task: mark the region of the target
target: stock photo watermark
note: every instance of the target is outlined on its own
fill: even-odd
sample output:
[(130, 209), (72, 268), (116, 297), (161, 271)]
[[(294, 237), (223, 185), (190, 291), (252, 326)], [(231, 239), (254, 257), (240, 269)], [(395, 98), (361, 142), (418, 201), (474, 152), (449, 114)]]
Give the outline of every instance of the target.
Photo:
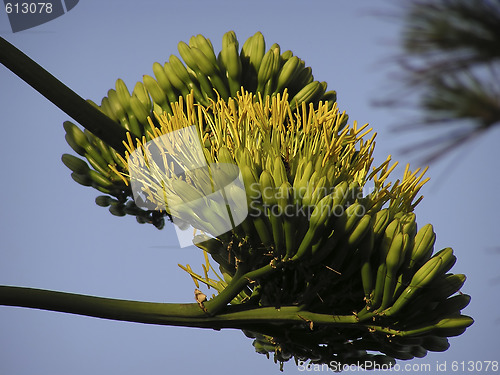
[(499, 372), (499, 361), (493, 360), (471, 361), (437, 361), (434, 363), (423, 363), (383, 364), (368, 360), (369, 361), (360, 361), (349, 364), (334, 361), (324, 364), (307, 364), (304, 362), (299, 362), (298, 367), (298, 371), (308, 373), (335, 372), (362, 372), (376, 370), (385, 372), (429, 373), (486, 373)]
[(16, 1), (4, 0), (4, 9), (8, 17), (12, 32), (14, 33), (33, 28), (53, 20), (63, 15), (71, 10), (78, 4), (79, 0), (65, 0), (37, 1), (25, 1), (27, 0)]
[(136, 206), (149, 210), (170, 210), (180, 246), (185, 247), (195, 243), (194, 228), (215, 237), (232, 230), (248, 216), (248, 209), (244, 184), (239, 168), (234, 164), (224, 163), (207, 163), (196, 127), (190, 126), (165, 134), (150, 141), (142, 147), (135, 150), (128, 158), (131, 186)]
[[(266, 187), (262, 188), (259, 184), (255, 183), (249, 185), (246, 190), (246, 194), (250, 200), (249, 207), (249, 215), (253, 217), (263, 216), (271, 216), (288, 218), (297, 217), (302, 217), (310, 219), (316, 206), (315, 204), (307, 205), (300, 204), (299, 201), (308, 194), (309, 185), (302, 187), (293, 189), (293, 195), (291, 199), (294, 203), (288, 202), (284, 204), (269, 204), (264, 202), (269, 201), (279, 202), (284, 200), (289, 201), (290, 197), (284, 193), (279, 187)], [(322, 207), (321, 210), (329, 216), (339, 217), (344, 215), (346, 208), (342, 205), (339, 204), (335, 205)], [(364, 189), (358, 190), (348, 190), (342, 194), (342, 201), (354, 201), (364, 196)], [(319, 197), (324, 197), (335, 192), (335, 187), (315, 187), (311, 184), (312, 189), (314, 189), (314, 196)], [(358, 216), (363, 216), (367, 213), (365, 207), (359, 206), (357, 210), (354, 214)]]

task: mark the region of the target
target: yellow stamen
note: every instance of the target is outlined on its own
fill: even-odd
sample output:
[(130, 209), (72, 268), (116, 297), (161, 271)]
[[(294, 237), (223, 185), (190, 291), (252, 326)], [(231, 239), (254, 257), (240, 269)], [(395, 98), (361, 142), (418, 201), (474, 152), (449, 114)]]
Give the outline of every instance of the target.
[[(284, 156), (288, 160), (291, 177), (297, 172), (298, 160), (304, 158), (320, 165), (323, 169), (333, 171), (333, 180), (357, 181), (362, 187), (369, 182), (374, 185), (374, 191), (370, 196), (369, 206), (373, 207), (388, 203), (391, 209), (413, 210), (421, 198), (414, 200), (420, 189), (428, 179), (422, 179), (427, 169), (411, 171), (407, 164), (401, 181), (389, 182), (388, 178), (398, 164), (389, 157), (379, 166), (372, 167), (376, 133), (366, 124), (360, 126), (354, 121), (352, 126), (346, 125), (346, 114), (339, 111), (335, 104), (329, 111), (327, 104), (319, 105), (317, 109), (303, 103), (293, 112), (289, 106), (287, 93), (270, 98), (241, 91), (235, 98), (224, 101), (220, 99), (213, 101), (206, 107), (194, 103), (192, 94), (172, 106), (172, 114), (155, 114), (158, 127), (149, 119), (150, 129), (147, 136), (133, 142), (130, 133), (125, 143), (128, 155), (133, 155), (134, 149), (143, 148), (145, 159), (133, 158), (128, 163), (130, 175), (134, 173), (142, 181), (147, 198), (159, 206), (164, 205), (166, 195), (175, 193), (170, 180), (180, 178), (173, 174), (174, 168), (186, 171), (186, 164), (196, 162), (193, 150), (197, 141), (203, 149), (207, 164), (217, 159), (218, 151), (222, 146), (227, 147), (234, 159), (237, 150), (245, 146), (254, 158), (255, 165), (260, 169), (269, 168), (277, 156)], [(168, 141), (162, 140), (161, 135), (195, 124), (198, 131), (197, 139), (184, 140)], [(148, 139), (152, 139), (161, 153), (158, 161), (147, 159)], [(202, 180), (198, 181), (194, 174), (184, 177), (186, 181), (196, 188), (207, 182)], [(112, 168), (112, 169), (126, 184), (131, 177)], [(368, 140), (362, 139), (372, 133)]]

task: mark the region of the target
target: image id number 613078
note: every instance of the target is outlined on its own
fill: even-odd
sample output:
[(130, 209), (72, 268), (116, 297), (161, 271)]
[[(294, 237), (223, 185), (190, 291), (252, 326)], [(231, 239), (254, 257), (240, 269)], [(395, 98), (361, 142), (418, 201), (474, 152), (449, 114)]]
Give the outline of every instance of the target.
[(53, 8), (51, 2), (32, 2), (28, 3), (24, 2), (22, 3), (5, 3), (5, 9), (7, 14), (15, 13), (16, 14), (40, 14), (44, 13), (51, 14)]

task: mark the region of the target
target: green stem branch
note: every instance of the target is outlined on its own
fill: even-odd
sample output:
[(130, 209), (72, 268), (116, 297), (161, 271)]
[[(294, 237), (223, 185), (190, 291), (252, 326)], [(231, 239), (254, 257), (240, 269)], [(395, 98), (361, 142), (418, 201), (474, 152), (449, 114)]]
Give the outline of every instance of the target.
[(46, 290), (11, 286), (0, 286), (0, 305), (33, 308), (88, 316), (114, 320), (163, 325), (219, 329), (224, 328), (247, 329), (257, 327), (264, 332), (266, 326), (275, 328), (280, 324), (299, 323), (307, 326), (311, 321), (315, 324), (333, 326), (358, 325), (356, 317), (352, 315), (344, 316), (337, 316), (314, 313), (302, 310), (300, 306), (287, 306), (280, 308), (237, 305), (226, 306), (218, 315), (212, 316), (203, 311), (197, 303), (186, 304), (145, 302), (115, 299)]
[(276, 271), (278, 267), (269, 264), (258, 269), (245, 273), (244, 272), (242, 263), (240, 264), (234, 277), (224, 290), (219, 293), (215, 298), (205, 303), (205, 307), (210, 314), (215, 315), (228, 304), (251, 282), (268, 275), (268, 274)]
[(124, 154), (125, 148), (122, 141), (126, 139), (126, 130), (101, 112), (52, 75), (46, 70), (14, 46), (4, 39), (0, 37), (0, 62), (72, 118), (117, 151)]

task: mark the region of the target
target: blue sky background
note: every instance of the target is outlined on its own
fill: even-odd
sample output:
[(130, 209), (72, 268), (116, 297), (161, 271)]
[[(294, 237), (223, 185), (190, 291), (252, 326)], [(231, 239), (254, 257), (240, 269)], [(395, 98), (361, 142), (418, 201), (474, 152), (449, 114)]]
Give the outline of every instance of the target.
[[(370, 124), (377, 132), (376, 162), (381, 163), (389, 153), (404, 166), (408, 162), (417, 167), (416, 159), (398, 153), (402, 146), (437, 133), (430, 130), (401, 134), (391, 133), (390, 126), (408, 121), (412, 113), (374, 106), (373, 101), (397, 86), (399, 82), (389, 73), (396, 68), (391, 57), (398, 53), (397, 43), (402, 20), (378, 15), (395, 9), (394, 2), (386, 0), (330, 1), (186, 1), (170, 2), (155, 1), (81, 0), (73, 10), (49, 23), (15, 34), (11, 32), (5, 12), (0, 10), (0, 34), (35, 60), (83, 97), (99, 102), (120, 77), (131, 88), (145, 74), (152, 74), (152, 63), (164, 63), (172, 53), (178, 56), (177, 43), (199, 33), (209, 37), (219, 52), (223, 34), (229, 30), (236, 32), (240, 45), (257, 31), (263, 32), (268, 47), (276, 41), (283, 50), (290, 49), (312, 67), (315, 79), (328, 82), (329, 88), (337, 90), (340, 108), (348, 111), (351, 120)], [(138, 225), (132, 217), (116, 218), (93, 202), (97, 192), (74, 183), (67, 168), (60, 161), (61, 153), (72, 153), (64, 138), (63, 121), (69, 119), (66, 115), (4, 67), (0, 65), (1, 148), (2, 172), (0, 176), (2, 204), (0, 215), (0, 284), (41, 288), (109, 297), (164, 302), (192, 302), (194, 286), (189, 276), (176, 265), (189, 263), (193, 268), (201, 269), (202, 253), (196, 247), (178, 248), (173, 226), (158, 232), (154, 227)], [(279, 366), (254, 351), (251, 340), (237, 330), (220, 331), (156, 326), (110, 321), (67, 314), (0, 306), (0, 375), (65, 374), (226, 374), (279, 373)], [(498, 171), (500, 133), (498, 128), (431, 167), (427, 175), (433, 179), (423, 188), (425, 198), (416, 209), (419, 226), (432, 222), (437, 233), (436, 249), (452, 246), (458, 258), (452, 272), (465, 274), (469, 277), (462, 291), (472, 295), (472, 301), (465, 312), (477, 321), (464, 335), (450, 340), (452, 346), (446, 353), (430, 353), (424, 358), (400, 364), (446, 364), (449, 371), (452, 361), (499, 361), (500, 311), (498, 298), (500, 287), (498, 221), (500, 179)], [(285, 364), (285, 374), (300, 374), (293, 361)], [(398, 168), (393, 178), (401, 177), (403, 170)]]

